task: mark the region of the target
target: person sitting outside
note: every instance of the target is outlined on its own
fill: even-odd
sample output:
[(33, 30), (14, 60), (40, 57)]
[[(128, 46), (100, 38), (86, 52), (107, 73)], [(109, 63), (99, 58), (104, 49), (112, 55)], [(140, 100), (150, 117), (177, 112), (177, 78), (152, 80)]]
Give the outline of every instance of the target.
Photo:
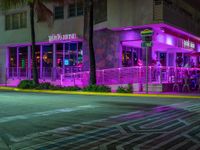
[(197, 87), (198, 78), (196, 73), (195, 72), (194, 70), (191, 74), (190, 79), (191, 83), (190, 81), (190, 85), (191, 89), (195, 90)]
[(184, 93), (187, 89), (188, 92), (190, 92), (190, 87), (189, 83), (190, 79), (190, 75), (189, 75), (188, 71), (185, 71), (183, 78), (183, 86), (182, 90)]

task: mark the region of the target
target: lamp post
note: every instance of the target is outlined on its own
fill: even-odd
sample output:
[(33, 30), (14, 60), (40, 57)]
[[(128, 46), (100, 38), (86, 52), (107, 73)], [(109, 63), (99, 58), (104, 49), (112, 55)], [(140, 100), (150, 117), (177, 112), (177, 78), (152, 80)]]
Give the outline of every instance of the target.
[(149, 53), (148, 53), (150, 46), (151, 48), (153, 44), (152, 41), (153, 31), (148, 29), (147, 29), (141, 32), (142, 41), (142, 45), (141, 43), (142, 48), (144, 48), (146, 52), (146, 92), (148, 95), (148, 74), (149, 72), (148, 73), (149, 63), (148, 65), (149, 58), (148, 60), (149, 56), (148, 57)]

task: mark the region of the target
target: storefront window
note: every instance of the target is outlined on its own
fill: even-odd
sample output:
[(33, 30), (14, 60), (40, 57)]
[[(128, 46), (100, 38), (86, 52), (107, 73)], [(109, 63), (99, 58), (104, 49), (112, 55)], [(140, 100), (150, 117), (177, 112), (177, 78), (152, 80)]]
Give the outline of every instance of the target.
[[(66, 43), (65, 46), (65, 55), (64, 64), (65, 68), (67, 66), (77, 66), (79, 62), (78, 61), (78, 54), (79, 56), (78, 51), (78, 43)], [(80, 55), (81, 55), (81, 51), (82, 47), (80, 44), (80, 48), (79, 52), (80, 50)], [(81, 56), (79, 57), (81, 58)]]
[(169, 67), (174, 66), (174, 53), (169, 53), (168, 56), (168, 66), (171, 66)]
[(10, 48), (9, 51), (9, 66), (10, 68), (15, 67), (17, 67), (17, 48)]
[(42, 58), (43, 62), (42, 60), (43, 64), (43, 68), (46, 68), (53, 67), (53, 45), (49, 45), (47, 46), (43, 46), (43, 51)]
[(37, 44), (35, 52), (36, 56), (36, 59), (37, 67), (40, 68), (40, 46), (38, 45)]
[(83, 64), (82, 60), (83, 62), (83, 54), (82, 43), (80, 41), (78, 44), (78, 64), (77, 65), (81, 67), (82, 67), (82, 62)]
[(63, 44), (62, 43), (60, 44), (56, 44), (56, 66), (62, 68), (63, 66)]
[(166, 53), (161, 53), (159, 54), (160, 60), (161, 67), (162, 66), (166, 66), (167, 56), (166, 58)]
[(69, 66), (69, 47), (70, 43), (66, 43), (65, 45), (64, 58), (64, 65), (65, 67)]
[(69, 56), (69, 62), (70, 66), (76, 66), (77, 64), (77, 43), (70, 43)]
[(19, 56), (19, 67), (18, 65), (19, 69), (18, 67), (19, 71), (18, 69), (19, 73), (19, 76), (23, 77), (27, 76), (27, 73), (28, 69), (27, 71), (28, 65), (28, 47), (20, 47), (19, 50), (18, 54), (19, 54), (18, 58)]
[(167, 53), (163, 52), (156, 52), (156, 58), (157, 64), (160, 64), (162, 66), (166, 66), (167, 64)]
[(136, 66), (138, 61), (138, 50), (136, 48), (130, 47), (125, 47), (124, 45), (122, 53), (122, 63), (123, 67)]
[[(190, 61), (190, 56), (189, 56), (186, 54), (184, 54), (184, 65), (185, 67), (189, 67)], [(191, 67), (192, 67), (192, 66), (191, 65)]]
[(24, 69), (28, 67), (28, 47), (20, 47), (19, 50), (19, 68)]
[[(62, 68), (70, 72), (73, 71), (78, 71), (76, 67), (82, 67), (83, 56), (82, 43), (83, 42), (69, 42), (67, 43), (59, 43), (55, 44), (55, 54), (53, 54), (54, 50), (54, 48), (53, 44), (49, 45), (36, 45), (35, 53), (36, 57), (36, 64), (38, 69), (38, 73), (39, 77), (43, 78), (48, 77), (53, 77), (58, 70), (56, 69), (58, 68)], [(33, 72), (32, 55), (32, 47), (30, 47), (30, 54), (28, 46), (23, 46), (25, 47), (19, 47), (9, 48), (9, 76), (12, 77), (33, 77), (32, 70)], [(55, 68), (53, 68), (55, 62)]]
[(182, 67), (183, 65), (183, 58), (182, 53), (177, 53), (176, 58), (176, 66), (178, 67)]
[[(38, 69), (37, 72), (38, 70), (38, 75), (40, 75), (40, 45), (36, 45), (35, 53), (36, 57), (36, 65)], [(31, 70), (28, 70), (32, 72), (33, 65), (32, 62), (32, 46), (31, 48), (31, 52), (30, 50), (31, 56), (30, 62)], [(32, 75), (32, 74), (31, 73), (31, 75)]]

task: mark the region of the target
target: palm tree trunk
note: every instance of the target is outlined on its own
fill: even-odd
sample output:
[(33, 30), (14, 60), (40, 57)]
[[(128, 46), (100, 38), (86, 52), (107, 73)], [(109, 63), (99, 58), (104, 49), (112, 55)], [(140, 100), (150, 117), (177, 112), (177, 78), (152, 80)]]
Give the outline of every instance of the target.
[(34, 2), (30, 3), (29, 2), (30, 10), (30, 18), (31, 32), (32, 48), (32, 63), (33, 67), (32, 65), (33, 69), (32, 67), (33, 71), (32, 69), (33, 75), (33, 80), (35, 84), (39, 84), (38, 73), (37, 67), (36, 56), (35, 52), (36, 48), (35, 39), (35, 33), (34, 18)]
[(88, 50), (89, 48), (90, 65), (90, 85), (95, 85), (96, 83), (96, 65), (94, 49), (93, 42), (93, 25), (94, 27), (93, 22), (93, 0), (85, 0), (85, 6), (84, 23), (84, 30), (85, 42), (89, 43), (87, 45), (86, 43)]

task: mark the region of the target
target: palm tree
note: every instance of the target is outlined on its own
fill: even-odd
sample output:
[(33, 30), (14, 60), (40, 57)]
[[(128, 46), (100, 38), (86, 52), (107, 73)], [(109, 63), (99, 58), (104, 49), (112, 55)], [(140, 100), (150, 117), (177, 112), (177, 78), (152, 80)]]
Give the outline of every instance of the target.
[[(33, 80), (35, 84), (37, 84), (39, 83), (38, 74), (36, 59), (36, 56), (35, 51), (36, 47), (35, 40), (36, 42), (35, 35), (35, 23), (34, 25), (35, 14), (37, 15), (38, 19), (38, 21), (47, 21), (53, 14), (44, 4), (43, 2), (49, 1), (51, 0), (0, 0), (0, 7), (5, 11), (10, 9), (15, 8), (22, 6), (28, 6), (30, 10), (30, 18), (31, 34), (32, 52), (32, 57), (33, 71), (32, 69), (33, 75)], [(56, 2), (61, 2), (64, 0), (53, 0)]]
[(94, 23), (93, 25), (94, 17), (93, 12), (94, 0), (85, 0), (84, 7), (84, 42), (86, 42), (85, 46), (89, 49), (90, 63), (90, 85), (95, 85), (96, 83), (96, 66), (95, 55), (93, 43), (93, 33)]

